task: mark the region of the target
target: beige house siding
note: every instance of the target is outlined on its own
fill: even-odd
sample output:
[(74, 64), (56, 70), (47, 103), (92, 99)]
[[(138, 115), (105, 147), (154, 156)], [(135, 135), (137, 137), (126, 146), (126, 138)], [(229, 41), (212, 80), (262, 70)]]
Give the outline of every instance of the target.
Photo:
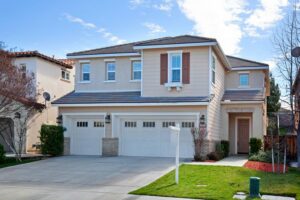
[(216, 62), (216, 71), (215, 84), (212, 83), (210, 87), (211, 87), (211, 93), (213, 97), (208, 107), (208, 124), (209, 136), (208, 134), (209, 139), (216, 140), (220, 140), (221, 138), (220, 137), (222, 130), (221, 126), (222, 122), (221, 109), (221, 105), (220, 103), (222, 99), (224, 92), (225, 70), (215, 54), (212, 51), (212, 56), (215, 58)]
[[(70, 81), (65, 81), (61, 79), (61, 70), (63, 67), (54, 63), (42, 59), (40, 58), (33, 57), (29, 58), (19, 58), (15, 59), (15, 63), (18, 67), (21, 64), (26, 64), (27, 70), (34, 73), (35, 77), (36, 85), (36, 89), (38, 94), (38, 102), (44, 104), (43, 92), (48, 92), (51, 96), (51, 101), (61, 97), (74, 89), (74, 76), (75, 72), (74, 69), (67, 69), (70, 73)], [(26, 149), (28, 150), (32, 149), (32, 145), (38, 143), (40, 134), (39, 132), (42, 124), (56, 124), (56, 119), (58, 115), (58, 108), (52, 106), (50, 102), (47, 102), (47, 108), (41, 113), (37, 113), (28, 123), (28, 127), (26, 141)]]
[[(246, 72), (249, 72), (249, 88), (256, 89), (258, 88), (261, 89), (265, 87), (265, 73), (261, 70), (250, 70)], [(225, 84), (226, 89), (236, 89), (240, 88), (239, 85), (239, 73), (244, 71), (230, 71), (226, 73), (226, 77)]]
[(116, 67), (115, 76), (115, 82), (105, 82), (106, 78), (106, 63), (105, 58), (92, 58), (87, 60), (83, 59), (90, 62), (90, 83), (80, 83), (81, 77), (80, 64), (80, 60), (77, 60), (75, 66), (77, 73), (76, 72), (75, 91), (77, 92), (100, 91), (98, 92), (109, 91), (140, 91), (141, 87), (140, 81), (131, 81), (131, 71), (132, 73), (131, 66), (131, 61), (132, 63), (131, 57), (116, 57), (115, 60)]
[[(148, 97), (159, 96), (165, 97), (166, 96), (207, 96), (208, 94), (209, 81), (208, 56), (208, 47), (189, 47), (191, 48), (169, 49), (159, 49), (143, 50), (143, 69), (142, 92), (142, 96)], [(169, 91), (165, 86), (160, 84), (160, 54), (166, 53), (169, 51), (175, 51), (177, 50), (181, 50), (184, 52), (190, 52), (190, 84), (184, 84), (180, 92), (175, 89)]]

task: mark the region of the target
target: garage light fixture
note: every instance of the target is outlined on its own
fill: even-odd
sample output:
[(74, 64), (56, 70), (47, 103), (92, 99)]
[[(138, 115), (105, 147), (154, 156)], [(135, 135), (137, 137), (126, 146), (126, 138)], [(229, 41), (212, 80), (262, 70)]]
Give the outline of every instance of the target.
[(106, 124), (110, 124), (111, 122), (111, 117), (108, 113), (105, 118), (105, 122)]
[(15, 115), (15, 119), (20, 119), (21, 118), (21, 114), (18, 112), (16, 112)]
[(203, 126), (205, 125), (205, 115), (201, 115), (200, 120), (200, 125)]

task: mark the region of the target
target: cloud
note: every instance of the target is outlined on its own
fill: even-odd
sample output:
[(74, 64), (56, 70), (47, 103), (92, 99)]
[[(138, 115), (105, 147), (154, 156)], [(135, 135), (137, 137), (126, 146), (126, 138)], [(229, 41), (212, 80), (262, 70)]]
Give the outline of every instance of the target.
[(64, 17), (71, 22), (77, 23), (86, 28), (91, 29), (95, 29), (96, 27), (96, 25), (92, 23), (87, 22), (80, 18), (72, 16), (72, 15), (66, 13), (65, 12)]
[(269, 65), (269, 67), (270, 71), (274, 71), (274, 70), (277, 66), (276, 61), (273, 59), (269, 59), (271, 60), (266, 60), (262, 62), (265, 63)]
[(147, 23), (142, 24), (149, 29), (150, 34), (156, 34), (166, 32), (166, 30), (161, 26), (157, 24), (153, 23), (145, 22)]
[(130, 8), (133, 9), (139, 6), (144, 4), (145, 2), (145, 0), (131, 0), (129, 1), (130, 5)]
[(249, 16), (245, 21), (245, 23), (247, 27), (246, 31), (248, 30), (247, 29), (252, 31), (253, 32), (249, 34), (252, 35), (254, 34), (251, 34), (256, 32), (257, 35), (258, 28), (260, 30), (264, 30), (272, 27), (279, 21), (284, 18), (284, 8), (289, 5), (288, 0), (259, 0), (259, 6), (253, 10), (252, 10), (250, 15)]
[(245, 10), (246, 4), (244, 0), (233, 0), (229, 1), (225, 0), (212, 0), (208, 1), (190, 0), (178, 0), (177, 2), (181, 11), (184, 13), (187, 18), (194, 22), (194, 26), (193, 28), (196, 34), (198, 35), (217, 38), (224, 50), (228, 54), (238, 54), (241, 49), (239, 44), (243, 36), (243, 32), (240, 25), (242, 22), (242, 14), (245, 14)]
[(101, 27), (102, 28), (98, 28), (95, 24), (88, 22), (87, 22), (80, 18), (73, 16), (69, 14), (65, 13), (64, 16), (65, 18), (71, 22), (79, 24), (83, 27), (86, 28), (91, 29), (95, 29), (96, 32), (101, 33), (102, 37), (109, 40), (111, 42), (115, 44), (121, 44), (126, 42), (126, 40), (122, 39), (110, 32), (106, 29)]
[(170, 12), (173, 6), (173, 4), (172, 0), (165, 0), (161, 3), (159, 4), (155, 4), (152, 6), (156, 9), (167, 12)]

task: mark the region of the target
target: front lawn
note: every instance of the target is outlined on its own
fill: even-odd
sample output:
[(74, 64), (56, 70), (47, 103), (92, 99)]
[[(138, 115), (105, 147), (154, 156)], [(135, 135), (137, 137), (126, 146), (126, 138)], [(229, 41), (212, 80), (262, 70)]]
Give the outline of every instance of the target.
[(3, 168), (17, 165), (22, 164), (28, 163), (36, 161), (41, 160), (41, 158), (27, 158), (22, 160), (22, 162), (19, 162), (14, 159), (16, 158), (5, 158), (7, 159), (3, 162), (5, 163), (0, 163), (0, 169)]
[(131, 194), (143, 195), (164, 196), (175, 197), (196, 198), (220, 200), (221, 199), (231, 199), (236, 192), (244, 191), (243, 192), (249, 193), (249, 176), (256, 176), (261, 178), (261, 194), (268, 194), (292, 196), (296, 196), (298, 200), (300, 200), (300, 170), (293, 168), (289, 169), (288, 173), (279, 175), (271, 173), (261, 172), (239, 167), (210, 166), (192, 165), (182, 165), (180, 168), (180, 174), (179, 185), (176, 185), (174, 179), (174, 170), (148, 185), (135, 191), (131, 192)]

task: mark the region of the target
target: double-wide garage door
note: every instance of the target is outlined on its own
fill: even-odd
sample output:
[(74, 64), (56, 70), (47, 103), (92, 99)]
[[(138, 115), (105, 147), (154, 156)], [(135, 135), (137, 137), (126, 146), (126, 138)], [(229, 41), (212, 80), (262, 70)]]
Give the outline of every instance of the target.
[(102, 155), (102, 137), (103, 139), (105, 133), (104, 130), (104, 124), (105, 126), (103, 119), (95, 118), (96, 119), (85, 118), (81, 118), (79, 119), (73, 120), (73, 125), (71, 137), (71, 148), (70, 150), (72, 155)]
[(176, 142), (177, 144), (176, 136), (171, 133), (168, 127), (175, 124), (179, 123), (181, 129), (180, 136), (180, 157), (193, 157), (194, 150), (193, 146), (193, 141), (192, 136), (190, 132), (191, 128), (195, 126), (195, 121), (191, 120), (182, 120), (166, 118), (164, 119), (157, 119), (145, 118), (141, 117), (137, 119), (121, 119), (120, 148), (120, 154), (127, 156), (142, 156), (165, 157), (175, 157)]

